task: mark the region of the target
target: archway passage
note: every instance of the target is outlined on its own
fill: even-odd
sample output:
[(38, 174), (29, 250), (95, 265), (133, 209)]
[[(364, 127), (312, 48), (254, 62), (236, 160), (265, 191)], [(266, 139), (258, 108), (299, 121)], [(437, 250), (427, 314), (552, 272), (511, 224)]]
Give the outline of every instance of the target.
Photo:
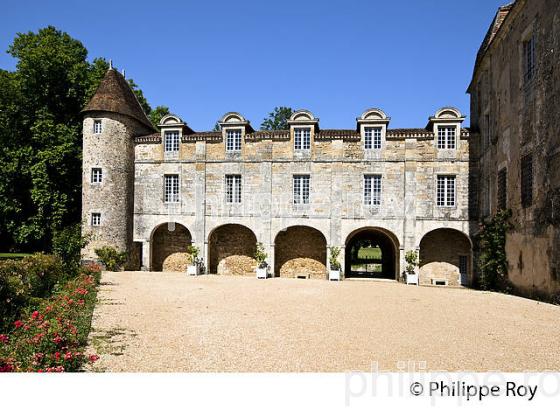
[(248, 228), (242, 225), (236, 224), (227, 224), (219, 227), (212, 231), (209, 238), (209, 269), (211, 273), (226, 275), (255, 275), (256, 260), (254, 258), (257, 242), (255, 234)]
[(471, 244), (467, 235), (457, 230), (445, 228), (439, 228), (428, 233), (421, 239), (419, 256), (420, 264), (420, 272), (419, 279), (421, 284), (444, 284), (452, 286), (465, 285), (469, 284), (471, 255)]
[(188, 245), (192, 243), (192, 238), (188, 229), (182, 225), (175, 223), (165, 223), (156, 228), (152, 237), (152, 248), (151, 252), (152, 258), (151, 271), (171, 271), (184, 272), (190, 262), (190, 255), (186, 252)]
[(373, 278), (396, 279), (397, 275), (397, 261), (396, 259), (398, 247), (388, 234), (379, 229), (373, 228), (364, 228), (350, 235), (346, 243), (345, 264), (345, 278)]
[(316, 229), (304, 226), (294, 226), (278, 233), (275, 240), (275, 275), (283, 277), (290, 277), (294, 278), (301, 277), (326, 279), (326, 271), (327, 243), (323, 234)]

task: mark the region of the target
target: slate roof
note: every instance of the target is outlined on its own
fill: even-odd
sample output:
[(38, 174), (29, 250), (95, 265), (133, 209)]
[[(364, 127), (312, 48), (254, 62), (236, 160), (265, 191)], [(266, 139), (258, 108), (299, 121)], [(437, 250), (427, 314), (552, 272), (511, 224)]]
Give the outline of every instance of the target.
[(148, 119), (130, 86), (122, 74), (111, 68), (107, 72), (101, 81), (94, 95), (82, 111), (82, 113), (97, 111), (111, 112), (121, 114), (135, 119), (145, 126), (150, 130), (156, 131)]

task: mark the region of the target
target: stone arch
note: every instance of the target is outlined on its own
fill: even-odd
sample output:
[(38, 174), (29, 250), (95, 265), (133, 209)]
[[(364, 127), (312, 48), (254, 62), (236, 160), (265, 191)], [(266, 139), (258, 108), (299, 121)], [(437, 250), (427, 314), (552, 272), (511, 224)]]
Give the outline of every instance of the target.
[(363, 112), (361, 116), (360, 117), (361, 120), (387, 120), (388, 118), (385, 112), (378, 108), (370, 108)]
[(229, 275), (241, 275), (250, 276), (255, 275), (256, 260), (253, 258), (256, 250), (257, 239), (253, 231), (244, 225), (236, 224), (226, 224), (213, 229), (209, 235), (208, 241), (209, 253), (209, 269), (210, 273)]
[(346, 239), (345, 248), (345, 277), (397, 279), (399, 270), (399, 242), (397, 237), (391, 231), (378, 227), (364, 227), (351, 232)]
[(462, 114), (461, 113), (457, 108), (453, 107), (443, 107), (436, 112), (435, 117), (435, 118), (440, 119), (458, 119), (462, 118)]
[(449, 228), (439, 228), (426, 233), (421, 239), (420, 243), (419, 262), (420, 272), (419, 279), (421, 284), (431, 284), (437, 281), (453, 286), (467, 285), (471, 277), (472, 251), (472, 246), (470, 238), (464, 233), (458, 230)]
[(274, 271), (276, 276), (285, 277), (304, 277), (326, 279), (327, 242), (325, 236), (317, 229), (312, 227), (299, 225), (288, 227), (282, 230), (276, 235), (275, 242), (275, 262)]
[(163, 223), (155, 228), (151, 236), (151, 265), (150, 269), (153, 271), (186, 271), (186, 267), (190, 262), (190, 256), (186, 253), (187, 248), (192, 242), (192, 236), (189, 230), (184, 226), (178, 223)]
[(303, 109), (299, 109), (292, 113), (292, 114), (289, 120), (292, 121), (314, 121), (315, 119), (314, 115), (308, 110)]

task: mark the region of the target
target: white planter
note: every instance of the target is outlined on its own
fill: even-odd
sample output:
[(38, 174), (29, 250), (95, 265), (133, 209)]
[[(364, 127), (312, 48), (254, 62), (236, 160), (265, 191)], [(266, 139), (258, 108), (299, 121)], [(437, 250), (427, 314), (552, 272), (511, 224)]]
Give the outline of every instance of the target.
[(200, 273), (200, 267), (197, 263), (196, 265), (188, 265), (187, 270), (187, 274), (190, 276), (198, 276)]
[(339, 270), (329, 270), (329, 281), (336, 280), (336, 281), (340, 281), (341, 275), (341, 271)]
[(406, 284), (408, 285), (410, 284), (419, 285), (418, 273), (414, 272), (416, 273), (411, 274), (407, 272), (405, 274), (406, 280)]
[(263, 268), (256, 267), (256, 275), (257, 279), (267, 279), (268, 273), (268, 269), (267, 267)]

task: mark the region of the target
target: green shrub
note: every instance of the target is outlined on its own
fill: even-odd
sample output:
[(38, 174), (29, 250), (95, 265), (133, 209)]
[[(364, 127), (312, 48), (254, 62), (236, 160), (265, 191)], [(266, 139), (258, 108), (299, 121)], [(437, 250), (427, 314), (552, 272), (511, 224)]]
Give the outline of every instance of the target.
[(19, 315), (21, 310), (28, 305), (34, 305), (41, 299), (49, 296), (56, 289), (57, 285), (65, 281), (68, 276), (65, 270), (61, 259), (56, 256), (37, 253), (19, 260), (0, 260), (0, 329), (2, 329)]
[(127, 256), (126, 252), (119, 252), (115, 249), (108, 246), (106, 246), (99, 249), (95, 249), (95, 254), (99, 257), (100, 261), (104, 264), (107, 270), (112, 271), (116, 271), (120, 270), (127, 260)]
[(69, 272), (77, 274), (80, 266), (81, 254), (81, 249), (86, 246), (90, 238), (82, 236), (80, 224), (74, 224), (54, 233), (52, 243), (52, 247), (53, 253), (61, 258)]
[(268, 256), (264, 248), (264, 245), (260, 242), (256, 243), (256, 248), (254, 256), (256, 261), (259, 268), (266, 268), (268, 265), (266, 261), (266, 260)]
[(414, 274), (416, 266), (419, 264), (418, 256), (418, 252), (414, 250), (410, 250), (406, 252), (405, 256), (405, 260), (407, 264), (406, 269), (405, 267), (406, 271), (410, 274)]
[(330, 269), (334, 271), (336, 270), (340, 270), (341, 266), (340, 261), (339, 263), (338, 258), (339, 256), (341, 251), (339, 247), (334, 246), (330, 248), (330, 255), (329, 259)]
[(478, 241), (480, 252), (478, 263), (480, 272), (480, 279), (479, 286), (485, 290), (494, 290), (509, 291), (510, 286), (508, 278), (506, 250), (506, 234), (512, 227), (510, 220), (512, 214), (511, 210), (499, 210), (491, 220), (482, 225)]
[(97, 286), (99, 282), (99, 272), (89, 272), (89, 274), (82, 274), (70, 280), (48, 299), (44, 299), (37, 306), (28, 308), (23, 311), (20, 319), (11, 323), (10, 332), (6, 334), (0, 334), (0, 372), (51, 372), (74, 371), (79, 370), (85, 362), (98, 360), (98, 355), (85, 355), (84, 349), (91, 326), (91, 318), (96, 299)]

